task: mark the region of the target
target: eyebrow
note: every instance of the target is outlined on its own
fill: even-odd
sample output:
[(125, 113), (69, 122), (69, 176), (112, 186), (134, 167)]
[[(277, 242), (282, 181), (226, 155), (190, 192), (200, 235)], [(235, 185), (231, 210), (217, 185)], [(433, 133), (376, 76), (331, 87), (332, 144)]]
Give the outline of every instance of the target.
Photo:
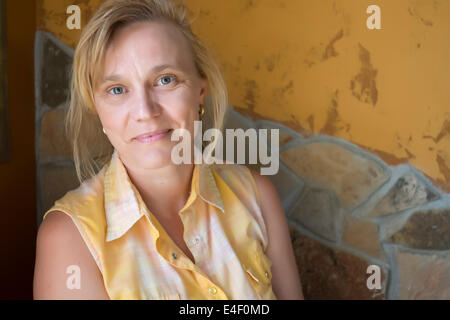
[[(153, 67), (150, 71), (150, 73), (156, 73), (161, 71), (165, 69), (174, 69), (179, 70), (181, 69), (173, 65), (167, 64), (161, 64), (163, 65), (158, 65)], [(103, 83), (110, 81), (118, 81), (122, 79), (122, 77), (121, 75), (111, 74), (113, 75), (109, 75), (103, 78)]]

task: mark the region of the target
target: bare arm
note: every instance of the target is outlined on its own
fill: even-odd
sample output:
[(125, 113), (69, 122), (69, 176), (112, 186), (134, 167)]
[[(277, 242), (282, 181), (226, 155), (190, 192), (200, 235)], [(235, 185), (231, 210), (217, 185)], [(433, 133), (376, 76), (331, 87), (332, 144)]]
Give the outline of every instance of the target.
[[(33, 287), (33, 293), (34, 299), (43, 299), (47, 300), (54, 299), (62, 300), (67, 299), (74, 300), (81, 299), (92, 300), (109, 299), (104, 286), (102, 275), (95, 261), (71, 218), (63, 212), (56, 211), (48, 214), (40, 226), (37, 237), (36, 256)], [(70, 281), (76, 274), (80, 274), (80, 288), (76, 289), (76, 281), (72, 282)], [(75, 266), (74, 268), (67, 273), (69, 266)]]
[(287, 222), (278, 194), (270, 179), (252, 170), (251, 170), (260, 194), (261, 202), (261, 208), (265, 221), (269, 239), (266, 254), (272, 262), (272, 286), (275, 294), (279, 300), (300, 300), (304, 299), (301, 286), (300, 279), (294, 255)]

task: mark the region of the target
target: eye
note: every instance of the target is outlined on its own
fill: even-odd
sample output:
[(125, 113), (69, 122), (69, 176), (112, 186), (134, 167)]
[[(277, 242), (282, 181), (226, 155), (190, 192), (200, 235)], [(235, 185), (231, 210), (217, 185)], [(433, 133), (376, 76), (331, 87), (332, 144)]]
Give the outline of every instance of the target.
[(111, 94), (115, 95), (119, 95), (124, 93), (124, 88), (122, 87), (114, 87), (112, 88), (107, 92), (113, 93)]
[(162, 85), (164, 86), (170, 84), (176, 80), (176, 77), (173, 75), (165, 75), (158, 79), (157, 83), (158, 85)]

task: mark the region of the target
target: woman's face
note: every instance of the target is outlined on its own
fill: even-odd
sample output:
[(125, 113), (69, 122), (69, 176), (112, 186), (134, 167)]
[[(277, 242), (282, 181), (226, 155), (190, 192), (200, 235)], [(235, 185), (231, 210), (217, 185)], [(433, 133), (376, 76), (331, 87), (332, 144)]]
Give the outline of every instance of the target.
[[(174, 129), (183, 128), (191, 132), (191, 146), (194, 138), (194, 120), (198, 120), (199, 105), (205, 101), (206, 80), (199, 78), (187, 41), (179, 30), (168, 22), (159, 21), (131, 24), (117, 30), (105, 52), (103, 73), (94, 91), (96, 109), (102, 124), (111, 143), (118, 151), (121, 159), (127, 167), (138, 169), (158, 168), (171, 164), (171, 149), (179, 142), (169, 139)], [(155, 142), (136, 138), (141, 135), (166, 130), (173, 130)]]

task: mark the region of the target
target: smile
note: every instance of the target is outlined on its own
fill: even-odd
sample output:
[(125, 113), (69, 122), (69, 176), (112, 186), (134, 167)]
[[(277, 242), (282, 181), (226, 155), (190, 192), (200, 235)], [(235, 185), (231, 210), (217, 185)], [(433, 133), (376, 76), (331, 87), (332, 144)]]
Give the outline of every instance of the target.
[(142, 143), (149, 143), (157, 141), (162, 139), (168, 135), (171, 131), (172, 133), (172, 129), (170, 129), (166, 131), (162, 133), (161, 133), (151, 136), (144, 136), (136, 137), (135, 140)]

